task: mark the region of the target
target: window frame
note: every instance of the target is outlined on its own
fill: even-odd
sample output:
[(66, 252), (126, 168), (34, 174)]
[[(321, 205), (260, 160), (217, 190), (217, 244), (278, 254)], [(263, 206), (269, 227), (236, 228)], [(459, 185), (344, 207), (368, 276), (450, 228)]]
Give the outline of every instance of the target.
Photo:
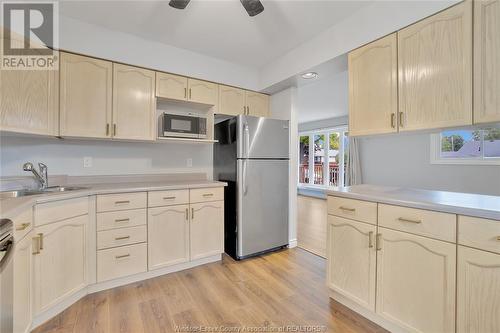
[[(347, 125), (321, 129), (302, 131), (298, 132), (298, 140), (297, 151), (299, 152), (298, 161), (298, 175), (300, 176), (301, 157), (300, 154), (300, 138), (304, 136), (309, 136), (309, 157), (308, 164), (309, 166), (308, 183), (299, 183), (299, 176), (296, 181), (298, 189), (333, 189), (345, 186), (344, 166), (346, 161), (344, 161), (345, 154), (344, 151), (344, 139), (349, 130)], [(324, 185), (314, 184), (314, 135), (325, 135), (324, 146), (328, 149), (324, 149), (324, 158), (325, 162), (323, 167)], [(339, 162), (339, 174), (338, 176), (339, 182), (338, 186), (330, 186), (330, 174), (329, 170), (330, 158), (329, 154), (330, 140), (330, 133), (339, 133), (339, 149), (338, 154), (340, 155)]]
[[(431, 134), (430, 143), (430, 160), (431, 164), (442, 165), (500, 165), (500, 157), (485, 157), (483, 156), (475, 158), (474, 157), (466, 158), (443, 158), (441, 155), (441, 144), (442, 133), (448, 130), (443, 130), (439, 132)], [(483, 128), (476, 128), (472, 129), (455, 129), (458, 130), (483, 130)], [(483, 152), (484, 138), (480, 142), (481, 150)]]

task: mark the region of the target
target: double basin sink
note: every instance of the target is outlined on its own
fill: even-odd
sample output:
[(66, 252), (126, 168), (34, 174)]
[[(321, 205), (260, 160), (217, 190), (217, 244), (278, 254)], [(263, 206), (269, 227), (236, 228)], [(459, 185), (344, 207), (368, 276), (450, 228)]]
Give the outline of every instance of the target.
[(87, 187), (71, 186), (51, 186), (53, 187), (48, 187), (44, 189), (33, 190), (31, 189), (26, 189), (11, 191), (0, 192), (0, 199), (12, 198), (28, 196), (33, 195), (45, 194), (50, 193), (56, 193), (72, 191), (79, 190), (87, 189)]

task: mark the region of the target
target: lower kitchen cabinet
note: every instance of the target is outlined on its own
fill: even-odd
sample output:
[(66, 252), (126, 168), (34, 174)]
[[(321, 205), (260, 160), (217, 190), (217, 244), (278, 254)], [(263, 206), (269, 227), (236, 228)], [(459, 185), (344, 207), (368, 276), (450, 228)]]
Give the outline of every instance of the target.
[(461, 333), (476, 332), (500, 332), (500, 254), (458, 246), (457, 289), (457, 332)]
[(88, 214), (37, 227), (33, 238), (34, 280), (34, 307), (35, 315), (45, 311), (72, 294), (87, 286), (87, 231), (89, 220)]
[(328, 286), (333, 290), (369, 309), (375, 312), (376, 262), (376, 253), (374, 245), (374, 240), (377, 226), (329, 215), (327, 232), (328, 242), (327, 256), (328, 256), (327, 280)]
[(17, 243), (15, 247), (14, 258), (14, 268), (13, 291), (14, 298), (13, 307), (13, 332), (18, 333), (29, 332), (32, 318), (32, 295), (33, 291), (32, 287), (33, 275), (32, 237), (33, 233), (31, 232), (19, 241)]
[(219, 254), (224, 252), (224, 201), (215, 201), (213, 202), (199, 203), (190, 205), (191, 212), (190, 235), (190, 258), (193, 260)]
[(376, 312), (384, 318), (412, 332), (455, 332), (455, 292), (456, 258), (456, 245), (445, 242), (379, 227), (377, 247), (377, 291)]
[(148, 269), (151, 270), (160, 268), (189, 261), (189, 205), (177, 205), (171, 206), (152, 208), (148, 208)]

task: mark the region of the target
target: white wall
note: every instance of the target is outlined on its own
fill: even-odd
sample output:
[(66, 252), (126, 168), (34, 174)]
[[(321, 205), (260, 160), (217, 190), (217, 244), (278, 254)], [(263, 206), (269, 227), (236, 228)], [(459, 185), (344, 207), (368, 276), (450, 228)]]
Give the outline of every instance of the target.
[(258, 70), (200, 54), (168, 45), (146, 40), (132, 35), (111, 30), (69, 18), (60, 16), (60, 48), (66, 50), (120, 62), (194, 77), (207, 80), (241, 87), (254, 90), (258, 90), (259, 75)]
[[(213, 160), (212, 145), (189, 143), (182, 144), (176, 143), (142, 143), (95, 141), (87, 141), (68, 139), (25, 137), (6, 137), (2, 136), (0, 140), (0, 176), (9, 176), (28, 175), (22, 169), (23, 163), (27, 161), (36, 162), (43, 162), (49, 166), (49, 175), (101, 175), (146, 174), (185, 172), (204, 172), (212, 179)], [(93, 157), (93, 168), (83, 168), (83, 157)], [(192, 167), (188, 168), (186, 163), (188, 158), (192, 158)]]
[(500, 195), (500, 166), (444, 165), (430, 164), (430, 133), (415, 133), (413, 134), (402, 134), (361, 138), (360, 152), (363, 183), (380, 185), (408, 187), (426, 189), (476, 193), (494, 195)]
[(272, 95), (270, 99), (270, 104), (271, 114), (273, 118), (288, 120), (290, 121), (290, 152), (289, 185), (289, 241), (290, 247), (295, 247), (297, 244), (297, 190), (298, 168), (298, 127), (296, 101), (296, 88), (292, 87)]

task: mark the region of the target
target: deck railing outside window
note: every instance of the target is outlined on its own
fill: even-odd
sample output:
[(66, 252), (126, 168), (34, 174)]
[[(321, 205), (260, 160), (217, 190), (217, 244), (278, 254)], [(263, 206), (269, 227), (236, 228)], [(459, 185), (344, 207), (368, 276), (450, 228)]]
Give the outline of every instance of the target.
[[(338, 164), (330, 164), (329, 169), (329, 186), (339, 186), (339, 168)], [(323, 168), (323, 164), (314, 164), (314, 171), (313, 175), (315, 184), (322, 184), (324, 180)], [(309, 165), (305, 164), (299, 165), (299, 183), (309, 183)]]

